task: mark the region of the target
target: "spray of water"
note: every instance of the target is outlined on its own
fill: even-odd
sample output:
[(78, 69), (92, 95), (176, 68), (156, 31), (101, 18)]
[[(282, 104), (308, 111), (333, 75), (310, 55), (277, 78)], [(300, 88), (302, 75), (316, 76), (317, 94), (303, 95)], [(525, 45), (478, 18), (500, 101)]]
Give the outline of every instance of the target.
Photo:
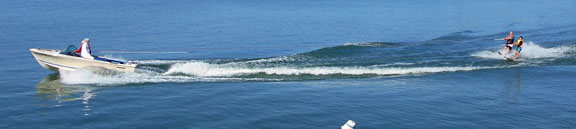
[[(574, 48), (569, 46), (562, 46), (550, 48), (546, 48), (542, 47), (531, 41), (527, 41), (522, 47), (523, 48), (520, 54), (520, 57), (524, 59), (545, 58), (558, 58), (567, 56), (567, 54), (566, 53), (574, 50)], [(499, 49), (495, 50), (491, 50), (493, 51), (488, 50), (476, 52), (471, 54), (471, 56), (482, 58), (495, 59), (504, 59), (503, 56), (498, 54), (498, 52), (502, 49)], [(514, 48), (510, 53), (505, 56), (512, 57), (513, 57), (516, 50)]]

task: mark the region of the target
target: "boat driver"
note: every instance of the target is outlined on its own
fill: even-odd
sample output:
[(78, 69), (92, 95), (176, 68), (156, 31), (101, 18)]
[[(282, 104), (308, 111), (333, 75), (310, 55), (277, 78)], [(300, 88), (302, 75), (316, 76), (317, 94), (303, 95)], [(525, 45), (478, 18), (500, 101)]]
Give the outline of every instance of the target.
[(82, 43), (80, 48), (73, 53), (80, 53), (80, 56), (84, 58), (93, 59), (95, 58), (91, 55), (90, 42), (89, 44), (90, 40), (87, 38), (86, 38), (82, 40)]

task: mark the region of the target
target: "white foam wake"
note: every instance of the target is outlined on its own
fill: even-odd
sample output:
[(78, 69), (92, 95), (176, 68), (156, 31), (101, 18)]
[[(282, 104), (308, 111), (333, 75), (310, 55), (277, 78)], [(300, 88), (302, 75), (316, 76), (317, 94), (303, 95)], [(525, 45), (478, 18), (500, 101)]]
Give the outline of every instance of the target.
[(94, 84), (103, 85), (126, 84), (135, 83), (158, 82), (178, 82), (183, 79), (177, 79), (173, 77), (171, 78), (166, 78), (153, 76), (152, 74), (132, 73), (128, 73), (106, 74), (98, 74), (93, 71), (86, 69), (80, 69), (75, 71), (65, 71), (61, 70), (60, 72), (61, 82), (65, 84)]
[(186, 63), (174, 64), (165, 74), (182, 73), (199, 77), (225, 77), (229, 76), (253, 74), (261, 73), (273, 75), (301, 75), (303, 74), (320, 75), (343, 74), (348, 75), (363, 75), (367, 74), (382, 75), (396, 75), (409, 74), (432, 73), (445, 72), (464, 71), (493, 68), (495, 67), (427, 67), (405, 68), (389, 68), (367, 67), (309, 67), (305, 68), (291, 67), (283, 67), (261, 68), (250, 68), (227, 64), (211, 64), (203, 62), (190, 62)]
[(261, 59), (248, 61), (245, 63), (261, 63), (274, 62), (289, 61), (297, 61), (297, 59), (295, 58), (290, 57), (292, 56), (279, 56), (281, 57), (267, 58)]
[[(527, 41), (522, 47), (523, 48), (520, 54), (520, 57), (524, 59), (537, 58), (544, 58), (559, 57), (565, 57), (567, 52), (574, 51), (574, 48), (569, 46), (562, 46), (550, 48), (545, 48), (538, 45), (531, 41)], [(485, 50), (487, 51), (482, 51), (476, 52), (471, 54), (471, 56), (483, 58), (496, 59), (503, 59), (502, 55), (497, 54), (502, 49), (496, 49), (498, 50), (491, 51)], [(511, 57), (513, 57), (516, 50), (514, 49), (506, 56)]]
[(403, 66), (412, 65), (416, 63), (401, 62), (395, 62), (397, 63), (392, 63), (386, 64), (374, 65), (380, 67), (395, 66)]
[(136, 62), (138, 64), (170, 64), (181, 63), (188, 62), (191, 60), (136, 60), (133, 62)]
[(188, 53), (190, 52), (180, 51), (101, 51), (99, 52), (106, 53), (116, 53), (133, 54), (177, 54)]
[(67, 71), (61, 70), (60, 73), (61, 83), (73, 85), (97, 85), (101, 86), (110, 85), (122, 85), (131, 84), (154, 83), (175, 83), (198, 82), (211, 82), (234, 81), (240, 81), (259, 80), (257, 79), (252, 79), (230, 78), (202, 78), (186, 76), (170, 76), (151, 73), (122, 73), (104, 74), (94, 71), (87, 69), (80, 69), (75, 71)]

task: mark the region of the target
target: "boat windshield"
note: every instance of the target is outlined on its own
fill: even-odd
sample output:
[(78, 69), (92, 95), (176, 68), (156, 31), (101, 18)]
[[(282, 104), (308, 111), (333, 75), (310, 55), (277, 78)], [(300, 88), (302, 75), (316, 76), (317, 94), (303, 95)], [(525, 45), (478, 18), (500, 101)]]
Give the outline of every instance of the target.
[(72, 54), (76, 49), (77, 51), (77, 47), (74, 45), (70, 45), (65, 49), (63, 49), (60, 53), (60, 54), (71, 55), (72, 55)]

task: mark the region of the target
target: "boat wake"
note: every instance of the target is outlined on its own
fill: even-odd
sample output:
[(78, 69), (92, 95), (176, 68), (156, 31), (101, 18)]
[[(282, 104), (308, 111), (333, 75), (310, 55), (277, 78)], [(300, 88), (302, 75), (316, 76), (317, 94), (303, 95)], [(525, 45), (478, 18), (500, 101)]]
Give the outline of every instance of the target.
[(65, 84), (74, 85), (85, 85), (108, 86), (120, 85), (135, 84), (158, 83), (177, 83), (200, 82), (227, 82), (250, 81), (259, 81), (262, 79), (252, 79), (230, 78), (215, 78), (203, 77), (203, 78), (187, 76), (174, 76), (164, 75), (153, 73), (140, 73), (136, 72), (132, 73), (105, 74), (99, 74), (91, 70), (81, 69), (76, 71), (60, 71), (60, 82)]
[(182, 73), (182, 74), (200, 77), (238, 77), (256, 74), (273, 75), (318, 75), (316, 76), (325, 75), (374, 75), (379, 76), (392, 75), (415, 74), (446, 72), (463, 71), (492, 68), (493, 67), (424, 67), (402, 68), (401, 67), (395, 68), (384, 68), (376, 66), (362, 67), (306, 67), (302, 68), (296, 67), (284, 67), (262, 68), (250, 68), (227, 64), (211, 64), (204, 62), (190, 62), (186, 63), (175, 64), (166, 74), (175, 74)]
[(114, 53), (131, 54), (181, 54), (188, 53), (190, 52), (180, 51), (101, 51), (99, 52), (106, 53)]
[(61, 82), (66, 84), (93, 85), (122, 85), (131, 84), (154, 83), (177, 83), (200, 82), (235, 82), (258, 81), (280, 81), (301, 80), (341, 78), (368, 77), (398, 75), (419, 75), (423, 74), (445, 72), (468, 71), (473, 70), (498, 68), (496, 67), (432, 67), (402, 68), (350, 67), (327, 67), (305, 68), (290, 68), (286, 67), (280, 68), (250, 68), (232, 67), (224, 65), (214, 64), (210, 64), (202, 62), (188, 62), (190, 63), (177, 64), (166, 73), (127, 73), (105, 74), (100, 74), (91, 70), (82, 69), (75, 71), (60, 71)]

